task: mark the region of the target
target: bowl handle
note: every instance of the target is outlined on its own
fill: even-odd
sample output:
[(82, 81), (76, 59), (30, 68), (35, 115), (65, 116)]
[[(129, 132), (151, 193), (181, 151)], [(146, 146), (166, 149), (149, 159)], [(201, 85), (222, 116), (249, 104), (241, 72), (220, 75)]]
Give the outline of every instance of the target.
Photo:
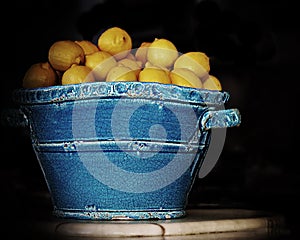
[(27, 118), (21, 109), (11, 108), (7, 109), (6, 109), (1, 112), (1, 125), (5, 126), (14, 127), (26, 127), (28, 126), (28, 122)]
[(241, 117), (240, 113), (238, 109), (225, 109), (220, 110), (209, 110), (203, 114), (201, 121), (200, 119), (199, 127), (203, 130), (216, 129), (220, 130), (213, 132), (216, 133), (211, 135), (211, 141), (204, 160), (203, 161), (199, 170), (198, 175), (199, 178), (204, 178), (214, 167), (221, 153), (224, 144), (226, 131), (225, 131), (227, 127), (232, 127), (240, 125), (241, 121)]
[(239, 126), (241, 122), (241, 116), (239, 110), (234, 108), (235, 109), (215, 110), (210, 110), (204, 113), (204, 114), (201, 120), (201, 125), (204, 130), (208, 130), (214, 128), (225, 128), (230, 127)]

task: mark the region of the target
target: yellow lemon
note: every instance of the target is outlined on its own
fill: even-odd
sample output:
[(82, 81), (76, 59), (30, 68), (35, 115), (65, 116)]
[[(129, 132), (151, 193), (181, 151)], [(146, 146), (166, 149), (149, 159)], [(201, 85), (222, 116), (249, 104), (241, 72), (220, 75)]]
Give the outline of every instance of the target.
[(85, 58), (84, 57), (84, 50), (77, 44), (73, 41), (69, 40), (60, 40), (62, 41), (57, 41), (52, 44), (48, 52), (48, 58), (49, 62), (54, 69), (60, 71), (64, 71), (71, 67), (74, 64), (79, 65), (83, 63), (84, 63)]
[(120, 81), (137, 81), (137, 77), (135, 72), (130, 68), (125, 66), (116, 66), (111, 69), (110, 70), (107, 75), (106, 80), (107, 82)]
[(132, 59), (125, 58), (118, 61), (118, 63), (119, 66), (124, 66), (128, 67), (135, 72), (135, 73), (137, 77), (140, 71), (141, 71), (142, 63), (139, 61), (132, 60)]
[(109, 53), (114, 56), (117, 60), (124, 58), (129, 54), (132, 48), (132, 40), (130, 36), (124, 29), (117, 27), (111, 27), (106, 30), (99, 36), (98, 41), (98, 46), (100, 50), (105, 51)]
[(145, 68), (140, 71), (138, 79), (141, 82), (156, 82), (166, 84), (170, 84), (171, 82), (171, 80), (168, 73), (163, 69), (157, 68)]
[(142, 42), (140, 46), (136, 49), (135, 56), (135, 57), (137, 60), (142, 62), (143, 66), (144, 66), (147, 61), (147, 54), (148, 48), (151, 44), (151, 42)]
[(29, 88), (46, 87), (55, 85), (57, 82), (57, 76), (56, 72), (51, 66), (48, 62), (43, 62), (41, 63), (36, 63), (30, 66), (28, 70), (26, 72), (23, 78), (22, 82), (22, 86), (25, 88)]
[(146, 68), (157, 68), (165, 70), (169, 75), (170, 70), (168, 68), (159, 66), (153, 64), (148, 61), (147, 61), (144, 66)]
[(216, 90), (220, 91), (222, 90), (222, 86), (220, 80), (216, 77), (212, 75), (208, 75), (210, 76), (203, 82), (203, 88), (205, 89), (212, 90)]
[(85, 66), (86, 66), (93, 70), (93, 73), (97, 81), (104, 81), (108, 73), (111, 68), (117, 65), (117, 62), (115, 58), (110, 54), (104, 51), (98, 51), (91, 54), (87, 55), (86, 54)]
[(84, 51), (85, 56), (86, 55), (99, 51), (98, 47), (92, 42), (88, 40), (76, 40), (75, 43), (76, 43), (80, 46), (81, 46)]
[(179, 56), (175, 62), (174, 63), (174, 68), (187, 68), (194, 72), (197, 76), (201, 78), (202, 78), (209, 74), (210, 68), (209, 58), (205, 53), (201, 52), (188, 52)]
[(177, 69), (173, 69), (170, 73), (170, 76), (172, 83), (177, 85), (182, 86), (197, 88), (202, 88), (202, 83), (200, 79), (195, 73), (190, 70), (186, 68), (175, 68)]
[[(146, 63), (145, 61), (144, 67), (147, 68), (158, 68), (162, 69), (162, 67), (156, 66), (151, 63), (147, 61)], [(165, 67), (164, 69), (166, 69)]]
[(95, 80), (94, 75), (93, 77), (92, 71), (89, 67), (82, 65), (74, 65), (68, 69), (64, 72), (62, 76), (61, 83), (62, 85), (73, 84), (77, 84), (87, 82), (94, 82)]
[(147, 59), (151, 64), (165, 68), (169, 68), (172, 67), (179, 54), (176, 47), (170, 40), (162, 38), (158, 39), (159, 38), (155, 38), (155, 39), (150, 45), (148, 48), (147, 53)]

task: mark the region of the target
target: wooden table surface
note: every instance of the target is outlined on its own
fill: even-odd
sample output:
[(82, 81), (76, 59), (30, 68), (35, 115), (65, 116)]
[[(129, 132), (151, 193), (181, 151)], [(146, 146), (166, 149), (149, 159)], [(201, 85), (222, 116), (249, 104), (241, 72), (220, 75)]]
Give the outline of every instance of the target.
[(45, 221), (40, 221), (36, 222), (32, 225), (32, 232), (34, 236), (52, 239), (71, 240), (110, 239), (124, 239), (133, 238), (154, 240), (159, 239), (180, 239), (184, 240), (195, 239), (212, 239), (216, 240), (220, 239), (224, 240), (229, 239), (269, 239), (275, 236), (285, 236), (288, 232), (285, 223), (285, 219), (281, 216), (275, 215), (271, 213), (244, 209), (189, 209), (186, 216), (182, 218), (167, 220), (159, 220), (125, 221), (121, 220), (111, 221), (92, 221), (68, 219), (59, 219), (55, 218)]

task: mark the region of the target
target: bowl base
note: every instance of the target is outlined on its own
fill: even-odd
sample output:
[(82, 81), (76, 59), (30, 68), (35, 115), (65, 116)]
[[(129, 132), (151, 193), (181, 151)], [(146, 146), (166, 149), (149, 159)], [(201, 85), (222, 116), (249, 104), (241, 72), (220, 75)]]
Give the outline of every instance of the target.
[(159, 219), (163, 219), (161, 220), (179, 218), (186, 216), (186, 210), (165, 210), (167, 211), (162, 210), (140, 211), (73, 211), (75, 210), (68, 211), (64, 210), (64, 211), (55, 209), (53, 212), (53, 215), (60, 218), (68, 218), (88, 220), (136, 220)]

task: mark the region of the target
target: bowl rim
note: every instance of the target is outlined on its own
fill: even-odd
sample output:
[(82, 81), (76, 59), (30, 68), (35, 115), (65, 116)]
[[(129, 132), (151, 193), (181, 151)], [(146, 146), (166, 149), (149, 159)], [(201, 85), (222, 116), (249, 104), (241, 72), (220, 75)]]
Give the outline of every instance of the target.
[(23, 88), (15, 89), (12, 94), (12, 98), (14, 102), (23, 105), (31, 104), (54, 103), (68, 101), (72, 101), (99, 98), (137, 98), (157, 100), (164, 100), (188, 103), (193, 104), (223, 104), (228, 101), (230, 96), (228, 92), (215, 90), (202, 89), (187, 87), (171, 84), (165, 84), (154, 82), (123, 82), (93, 82), (76, 84), (49, 86), (50, 87), (28, 88)]

